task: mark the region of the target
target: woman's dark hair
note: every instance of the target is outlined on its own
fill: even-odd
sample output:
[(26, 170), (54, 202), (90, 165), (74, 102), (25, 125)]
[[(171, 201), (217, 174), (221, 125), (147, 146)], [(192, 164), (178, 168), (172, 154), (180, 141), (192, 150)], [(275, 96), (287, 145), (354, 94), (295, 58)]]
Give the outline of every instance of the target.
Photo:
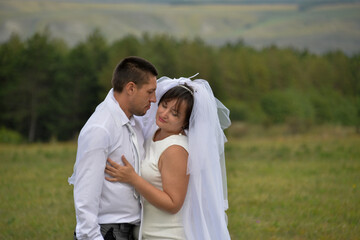
[(116, 67), (113, 73), (112, 84), (114, 91), (118, 92), (122, 92), (124, 86), (129, 82), (134, 82), (137, 86), (141, 88), (143, 84), (148, 83), (150, 75), (157, 76), (158, 74), (157, 70), (156, 70), (155, 66), (148, 61), (142, 58), (134, 56), (129, 56), (131, 57), (124, 58)]
[(184, 102), (186, 103), (185, 118), (183, 129), (188, 129), (189, 127), (189, 123), (192, 110), (194, 102), (194, 91), (191, 87), (186, 84), (183, 85), (179, 85), (172, 88), (167, 91), (160, 99), (159, 104), (163, 102), (168, 102), (173, 100), (176, 99), (177, 101), (175, 105), (176, 110), (178, 110), (179, 106)]

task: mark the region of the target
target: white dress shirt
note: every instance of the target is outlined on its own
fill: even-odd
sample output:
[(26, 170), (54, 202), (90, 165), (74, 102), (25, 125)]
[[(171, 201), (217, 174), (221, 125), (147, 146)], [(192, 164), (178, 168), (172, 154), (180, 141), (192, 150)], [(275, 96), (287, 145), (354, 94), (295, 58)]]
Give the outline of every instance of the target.
[(134, 188), (127, 184), (116, 182), (110, 182), (106, 180), (104, 172), (107, 158), (111, 158), (115, 162), (122, 164), (121, 156), (124, 155), (133, 166), (135, 157), (132, 149), (131, 136), (125, 124), (130, 122), (137, 136), (138, 143), (140, 154), (139, 159), (143, 159), (144, 155), (144, 138), (139, 124), (133, 117), (129, 120), (115, 99), (112, 88), (106, 98), (98, 107), (81, 130), (78, 140), (78, 147), (74, 172), (71, 178), (69, 178), (69, 183), (74, 185), (74, 198), (77, 224), (76, 227), (76, 233), (77, 239), (89, 239), (93, 240), (103, 239), (100, 230), (99, 224), (114, 223), (136, 223), (140, 221), (140, 210), (139, 199), (134, 198)]

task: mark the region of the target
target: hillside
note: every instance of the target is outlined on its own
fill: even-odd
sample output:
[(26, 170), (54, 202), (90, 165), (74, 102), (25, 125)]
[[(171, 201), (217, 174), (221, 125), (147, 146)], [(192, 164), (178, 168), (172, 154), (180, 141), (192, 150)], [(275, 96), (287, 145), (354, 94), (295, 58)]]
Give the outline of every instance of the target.
[(85, 3), (81, 1), (36, 1), (16, 0), (10, 1), (0, 0), (0, 41), (5, 42), (13, 31), (25, 38), (37, 31), (42, 31), (47, 27), (51, 32), (53, 36), (62, 38), (72, 46), (85, 38), (88, 34), (96, 28), (100, 29), (110, 42), (130, 34), (140, 36), (145, 32), (152, 34), (168, 34), (178, 38), (190, 38), (199, 37), (209, 44), (218, 45), (241, 40), (249, 45), (259, 48), (273, 44), (283, 47), (290, 46), (301, 49), (307, 49), (316, 53), (322, 53), (332, 50), (339, 49), (348, 54), (353, 54), (360, 51), (360, 2), (339, 4), (333, 3), (307, 6), (295, 4), (233, 4), (229, 3), (225, 4), (197, 4), (193, 5), (181, 4), (175, 4), (117, 3), (111, 0), (104, 3), (97, 1), (92, 1)]

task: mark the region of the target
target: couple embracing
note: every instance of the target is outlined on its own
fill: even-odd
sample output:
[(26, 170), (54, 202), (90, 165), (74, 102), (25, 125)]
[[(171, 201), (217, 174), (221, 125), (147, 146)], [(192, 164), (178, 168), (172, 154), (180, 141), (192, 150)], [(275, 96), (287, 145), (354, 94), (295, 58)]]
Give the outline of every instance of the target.
[(226, 140), (223, 129), (230, 125), (229, 112), (214, 96), (208, 82), (200, 79), (194, 80), (187, 78), (172, 79), (164, 77), (157, 80), (157, 70), (149, 61), (138, 57), (129, 57), (122, 60), (114, 70), (111, 89), (103, 102), (97, 107), (80, 132), (74, 172), (69, 181), (74, 187), (74, 199), (77, 225), (74, 234), (74, 239), (105, 240), (157, 239), (220, 240), (230, 239), (225, 211), (228, 207), (224, 153), (224, 144)]

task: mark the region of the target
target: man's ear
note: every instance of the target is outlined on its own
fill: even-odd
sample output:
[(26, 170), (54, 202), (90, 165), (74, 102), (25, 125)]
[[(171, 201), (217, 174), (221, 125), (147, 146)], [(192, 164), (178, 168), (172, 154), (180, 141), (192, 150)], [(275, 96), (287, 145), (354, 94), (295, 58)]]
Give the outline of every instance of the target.
[(125, 86), (124, 90), (125, 89), (127, 93), (127, 94), (131, 96), (132, 95), (136, 92), (137, 88), (136, 84), (133, 82), (128, 82)]

